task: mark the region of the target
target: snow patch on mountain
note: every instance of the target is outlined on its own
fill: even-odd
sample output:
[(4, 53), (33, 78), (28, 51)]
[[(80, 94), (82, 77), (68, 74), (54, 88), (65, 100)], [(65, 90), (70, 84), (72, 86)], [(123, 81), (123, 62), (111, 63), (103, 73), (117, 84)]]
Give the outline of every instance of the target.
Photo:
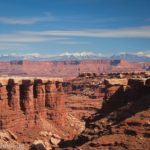
[(92, 56), (102, 56), (102, 54), (98, 54), (91, 52), (78, 52), (72, 53), (66, 52), (59, 55), (60, 56), (72, 56), (79, 57)]
[(102, 57), (102, 54), (98, 54), (91, 52), (77, 52), (73, 53), (65, 52), (65, 53), (53, 55), (49, 54), (42, 54), (36, 53), (22, 54), (18, 54), (14, 53), (10, 54), (1, 54), (0, 56), (0, 60), (7, 60), (5, 61), (10, 60), (8, 61), (13, 60), (26, 60), (24, 59), (33, 60), (40, 60), (38, 61), (45, 60), (54, 60), (58, 61), (67, 60), (75, 60), (90, 59), (98, 59)]
[(150, 51), (140, 51), (132, 53), (130, 53), (122, 52), (115, 55), (110, 56), (104, 55), (100, 53), (88, 52), (82, 51), (84, 52), (67, 52), (59, 54), (53, 54), (55, 55), (49, 54), (32, 53), (20, 54), (15, 53), (7, 54), (1, 54), (0, 57), (0, 61), (7, 61), (20, 60), (24, 60), (41, 61), (56, 61), (73, 60), (77, 60), (94, 59), (107, 59), (118, 60), (122, 59), (133, 62), (150, 62)]

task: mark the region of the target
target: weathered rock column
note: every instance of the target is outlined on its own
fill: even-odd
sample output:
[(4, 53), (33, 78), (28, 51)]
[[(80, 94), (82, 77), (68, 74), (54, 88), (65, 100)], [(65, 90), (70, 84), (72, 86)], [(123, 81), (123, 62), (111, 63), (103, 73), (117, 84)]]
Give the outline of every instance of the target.
[(7, 82), (8, 84), (7, 80), (2, 80), (4, 81), (0, 81), (0, 129), (5, 129), (5, 128), (7, 125), (6, 119), (7, 119), (8, 112), (7, 111), (9, 107), (8, 108), (8, 103), (7, 88)]
[(19, 85), (16, 81), (15, 83), (15, 80), (11, 79), (8, 81), (7, 91), (8, 89), (8, 103), (11, 108), (16, 111), (20, 110), (20, 90)]
[(23, 80), (22, 83), (22, 89), (21, 93), (22, 91), (21, 103), (23, 111), (25, 111), (25, 113), (29, 113), (34, 110), (34, 103), (33, 88), (33, 81), (29, 80)]
[(46, 118), (46, 114), (45, 103), (45, 86), (42, 80), (40, 79), (36, 79), (34, 82), (34, 96), (36, 100), (36, 104), (35, 108), (37, 112), (42, 118)]
[[(64, 124), (65, 111), (64, 94), (62, 84), (61, 82), (52, 82), (51, 85), (49, 97), (48, 101), (49, 100), (48, 108), (49, 106), (48, 117), (49, 119), (54, 121), (58, 124)], [(46, 91), (47, 93), (47, 90)]]
[(36, 122), (35, 112), (34, 105), (33, 87), (33, 80), (27, 80), (29, 79), (25, 80), (22, 81), (21, 92), (22, 96), (21, 94), (21, 107), (24, 112), (25, 112), (26, 122), (26, 127), (31, 127), (35, 126)]
[(9, 78), (0, 78), (0, 129), (10, 129), (13, 131), (17, 131), (19, 126), (21, 129), (26, 128), (34, 128), (32, 127), (41, 128), (43, 127), (43, 122), (46, 121), (48, 115), (45, 115), (49, 113), (51, 117), (48, 117), (52, 120), (59, 122), (62, 124), (61, 119), (63, 120), (63, 116), (62, 105), (64, 103), (61, 104), (63, 95), (62, 88), (58, 83), (56, 87), (56, 83), (52, 81), (62, 80), (63, 79), (44, 78), (40, 79), (29, 77), (13, 77)]
[(62, 82), (58, 82), (57, 80), (56, 84), (57, 92), (56, 99), (56, 103), (58, 111), (63, 112), (64, 112), (64, 107), (65, 109), (64, 105), (65, 107), (64, 98), (64, 93), (62, 85)]
[(8, 101), (7, 88), (7, 81), (1, 81), (0, 84), (0, 112), (4, 112), (2, 111), (8, 109)]
[(56, 91), (57, 91), (56, 87), (55, 82), (51, 81), (48, 81), (45, 85), (45, 93), (46, 91), (45, 96), (46, 100), (45, 98), (45, 103), (46, 107), (50, 108), (54, 108), (57, 106), (54, 106), (55, 102)]

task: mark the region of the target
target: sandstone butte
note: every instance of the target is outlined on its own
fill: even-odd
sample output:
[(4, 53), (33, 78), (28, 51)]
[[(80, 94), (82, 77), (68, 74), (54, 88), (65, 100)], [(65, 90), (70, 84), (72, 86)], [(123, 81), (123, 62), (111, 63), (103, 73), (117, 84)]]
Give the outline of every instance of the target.
[[(81, 74), (76, 78), (70, 81), (64, 81), (60, 78), (24, 77), (1, 77), (0, 82), (0, 143), (20, 143), (24, 144), (26, 150), (30, 149), (33, 150), (43, 148), (42, 150), (47, 150), (52, 149), (56, 150), (63, 149), (71, 150), (75, 149), (92, 150), (102, 149), (113, 150), (124, 150), (128, 149), (135, 150), (150, 149), (149, 142), (150, 144), (150, 100), (149, 102), (150, 94), (150, 76), (149, 72), (134, 72), (128, 73), (111, 73), (107, 74), (103, 73), (102, 74), (90, 73)], [(92, 109), (97, 108), (93, 114), (90, 112)], [(82, 122), (85, 121), (85, 127)]]

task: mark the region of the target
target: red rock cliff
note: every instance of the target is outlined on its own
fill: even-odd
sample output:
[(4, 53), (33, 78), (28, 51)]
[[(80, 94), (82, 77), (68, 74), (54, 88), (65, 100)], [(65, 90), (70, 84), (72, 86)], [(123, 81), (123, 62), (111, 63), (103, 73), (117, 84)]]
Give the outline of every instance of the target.
[(10, 129), (14, 131), (16, 131), (18, 127), (22, 128), (31, 127), (39, 127), (41, 122), (41, 118), (44, 119), (50, 119), (58, 123), (59, 123), (61, 119), (63, 122), (63, 117), (65, 113), (64, 104), (64, 95), (62, 86), (61, 81), (62, 83), (62, 79), (58, 78), (42, 78), (38, 79), (30, 78), (19, 78), (21, 77), (15, 78), (0, 78), (0, 129)]

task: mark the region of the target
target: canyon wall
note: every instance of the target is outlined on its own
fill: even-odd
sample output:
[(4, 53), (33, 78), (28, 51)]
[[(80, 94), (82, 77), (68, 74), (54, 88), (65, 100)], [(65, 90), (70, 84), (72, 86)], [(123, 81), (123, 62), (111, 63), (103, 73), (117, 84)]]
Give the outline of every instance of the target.
[[(106, 74), (86, 73), (82, 73), (75, 79), (71, 81), (65, 82), (60, 78), (53, 78), (11, 77), (0, 78), (0, 130), (5, 130), (6, 129), (12, 131), (19, 137), (20, 142), (26, 142), (28, 146), (37, 138), (41, 138), (41, 131), (45, 138), (49, 136), (45, 135), (51, 131), (56, 132), (58, 135), (61, 134), (61, 138), (59, 137), (59, 143), (52, 148), (56, 149), (61, 146), (60, 150), (67, 147), (71, 149), (79, 147), (83, 149), (89, 149), (87, 148), (96, 149), (99, 147), (103, 149), (111, 147), (120, 149), (125, 146), (132, 150), (134, 147), (144, 149), (143, 145), (149, 146), (149, 139), (150, 135), (149, 131), (150, 103), (149, 99), (150, 95), (150, 72), (134, 72), (128, 73), (112, 73)], [(48, 132), (43, 131), (43, 127), (41, 130), (42, 123), (47, 125)], [(77, 116), (81, 119), (82, 118), (86, 123), (81, 126)], [(129, 137), (133, 142), (129, 142)], [(82, 128), (82, 131), (78, 131)], [(65, 139), (61, 141), (61, 143), (60, 139)], [(74, 136), (75, 138), (71, 140)], [(23, 129), (23, 131), (19, 130)]]
[(18, 127), (21, 128), (33, 128), (40, 127), (41, 121), (43, 119), (47, 120), (45, 119), (53, 120), (54, 122), (63, 124), (64, 118), (63, 120), (64, 113), (65, 115), (64, 98), (64, 94), (62, 86), (62, 79), (60, 78), (38, 78), (14, 77), (8, 78), (4, 77), (6, 78), (0, 78), (0, 129), (10, 129), (14, 131), (17, 131)]
[[(64, 149), (73, 150), (74, 148), (79, 149), (87, 150), (88, 149), (94, 150), (101, 149), (110, 149), (114, 150), (127, 149), (132, 149), (130, 150), (137, 149), (141, 150), (144, 149), (149, 149), (150, 137), (150, 78), (150, 74), (145, 72), (139, 73), (125, 73), (121, 74), (115, 73), (99, 75), (91, 74), (82, 74), (76, 79), (76, 83), (81, 82), (81, 77), (84, 82), (81, 83), (86, 83), (85, 79), (93, 83), (93, 79), (97, 80), (97, 81), (101, 80), (101, 85), (103, 85), (103, 96), (102, 105), (100, 109), (96, 113), (85, 119), (86, 123), (84, 131), (72, 140), (68, 140), (60, 142), (60, 149)], [(101, 75), (101, 79), (99, 78)], [(94, 101), (91, 102), (94, 103)]]
[(116, 72), (131, 71), (129, 72), (136, 71), (143, 71), (142, 66), (140, 66), (137, 64), (130, 63), (124, 60), (107, 60), (103, 59), (105, 60), (80, 60), (60, 61), (40, 61), (42, 62), (34, 61), (30, 61), (26, 60), (22, 61), (0, 62), (0, 75), (12, 75), (31, 76), (38, 76), (65, 77), (70, 78), (78, 76), (79, 73), (89, 72), (90, 73), (101, 73), (106, 72), (104, 73), (112, 72)]
[[(93, 114), (104, 105), (106, 106), (104, 103), (111, 99), (118, 100), (116, 103), (112, 101), (109, 105), (107, 102), (107, 108), (109, 109), (103, 109), (103, 111), (107, 112), (112, 108), (118, 105), (119, 105), (119, 97), (123, 95), (125, 100), (128, 99), (128, 96), (131, 91), (127, 90), (124, 94), (124, 90), (127, 88), (128, 89), (128, 79), (130, 82), (131, 78), (133, 78), (141, 80), (145, 78), (145, 79), (150, 77), (150, 73), (148, 72), (126, 72), (122, 73), (108, 73), (110, 74), (103, 73), (99, 74), (93, 73), (82, 73), (76, 78), (75, 78), (70, 81), (64, 81), (63, 84), (64, 90), (67, 95), (66, 107), (69, 109), (69, 112), (76, 116), (80, 116), (80, 118), (84, 119)], [(108, 104), (109, 106), (111, 108), (108, 108)], [(137, 85), (136, 82), (135, 85)]]

